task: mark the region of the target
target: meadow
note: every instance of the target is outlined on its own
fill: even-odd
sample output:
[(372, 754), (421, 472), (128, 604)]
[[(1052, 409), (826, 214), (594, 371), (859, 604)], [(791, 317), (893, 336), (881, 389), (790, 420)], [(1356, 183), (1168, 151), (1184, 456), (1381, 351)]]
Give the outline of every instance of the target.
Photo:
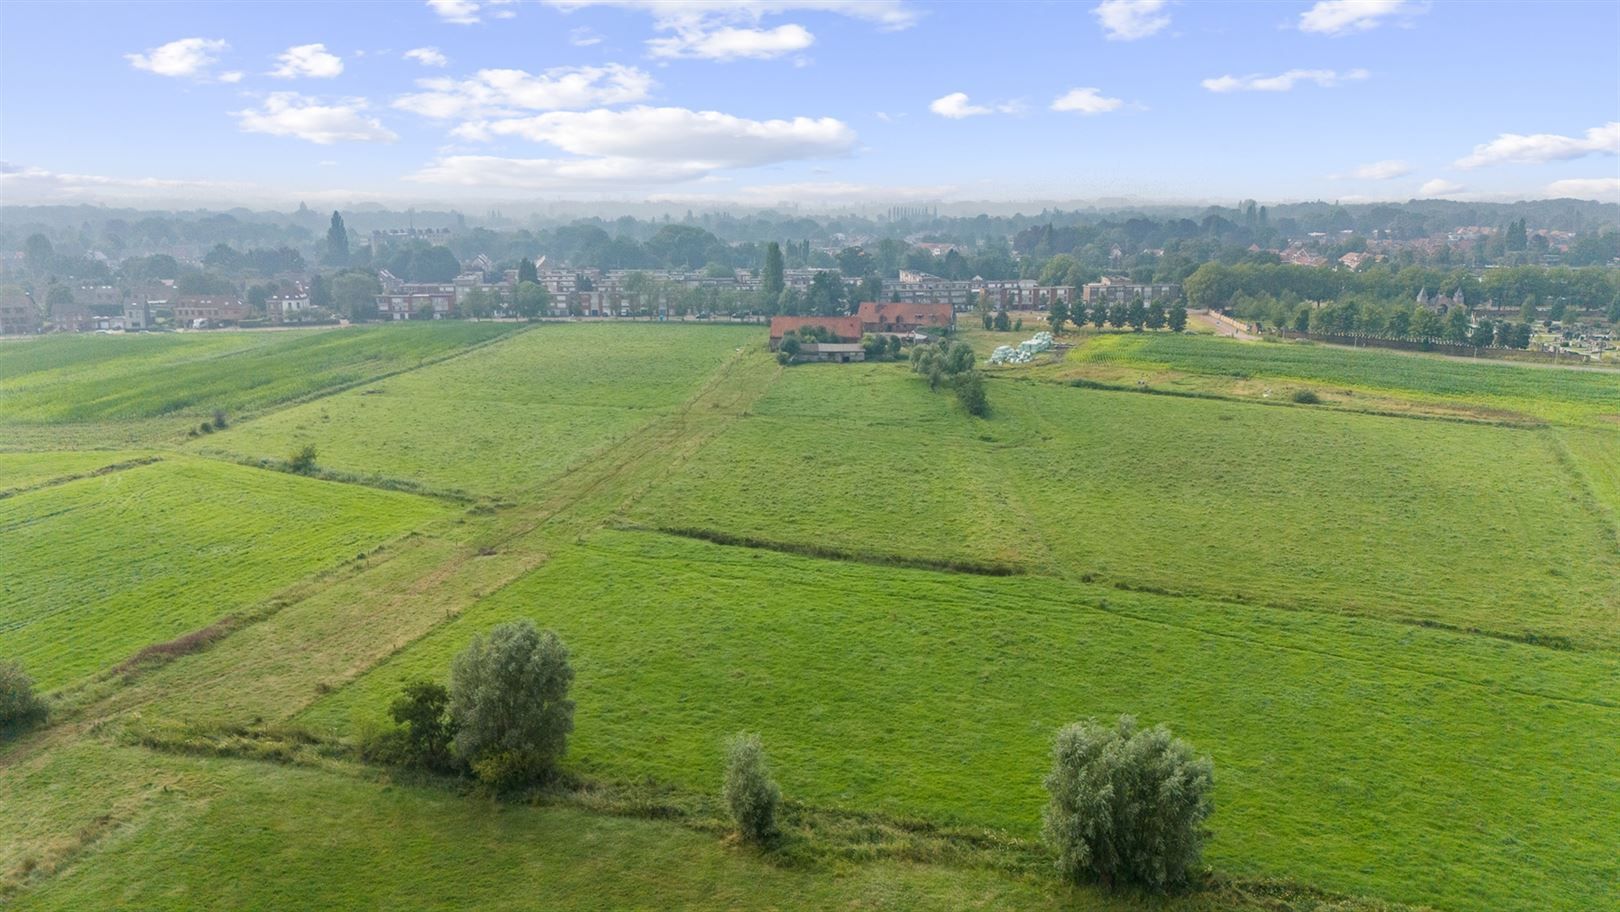
[(411, 480), (432, 488), (496, 495), (532, 488), (629, 435), (652, 417), (671, 412), (757, 332), (730, 327), (586, 324), (542, 326), (458, 358), (286, 410), (194, 443), (199, 451), (253, 459), (279, 459), (305, 445), (316, 445), (321, 466), (359, 475)]
[(1110, 584), (1328, 612), (1347, 612), (1585, 646), (1620, 644), (1620, 552), (1545, 432), (1481, 425), (1336, 413), (1325, 410), (1078, 389), (1048, 383), (992, 382), (996, 413), (982, 423), (954, 421), (949, 399), (896, 379), (896, 365), (867, 365), (845, 370), (812, 366), (787, 372), (751, 413), (627, 512), (633, 522), (653, 528), (715, 530), (772, 543), (830, 543), (879, 557), (980, 559)]
[[(1620, 905), (1620, 763), (1604, 746), (1620, 742), (1620, 442), (1607, 375), (1156, 334), (1088, 336), (1061, 361), (992, 371), (989, 419), (971, 418), (899, 364), (777, 366), (758, 327), (616, 324), (391, 326), (327, 331), (44, 340), (0, 351), (0, 658), (19, 658), (53, 697), (55, 724), (0, 746), (0, 901), (21, 909), (349, 907), (634, 908), (1032, 908), (1316, 912), (1397, 908), (1582, 910)], [(1036, 842), (1052, 734), (1067, 721), (1125, 713), (1169, 725), (1216, 761), (1208, 887), (1164, 901), (1056, 884)], [(380, 725), (403, 680), (445, 678), (450, 658), (476, 634), (519, 616), (559, 631), (573, 654), (578, 715), (565, 766), (582, 791), (496, 800), (449, 781), (362, 763), (354, 748)], [(797, 818), (782, 855), (737, 846), (714, 815), (724, 737), (758, 730)], [(1322, 406), (1256, 401), (1270, 383), (1322, 389)], [(109, 674), (136, 653), (210, 626), (218, 634)], [(275, 470), (304, 444), (317, 447), (317, 478)], [(217, 406), (231, 411), (229, 429), (186, 437)]]
[(1461, 401), (1561, 422), (1611, 426), (1620, 419), (1620, 372), (1542, 367), (1484, 361), (1475, 363), (1380, 350), (1349, 350), (1333, 346), (1291, 343), (1247, 343), (1201, 335), (1160, 333), (1092, 334), (1068, 353), (1069, 364), (1103, 364), (1231, 378), (1276, 378), (1373, 391), (1391, 392), (1438, 401)]
[(295, 581), (338, 564), (443, 514), (442, 504), (413, 496), (334, 484), (214, 462), (171, 456), (162, 461), (0, 499), (0, 633), (7, 657), (17, 659), (48, 689), (62, 686), (131, 656), (141, 647), (175, 638), (266, 598)]
[[(477, 631), (521, 615), (559, 632), (574, 652), (579, 706), (573, 751), (579, 769), (614, 780), (657, 779), (702, 792), (714, 788), (724, 735), (743, 728), (762, 732), (787, 793), (815, 803), (1036, 835), (1043, 796), (1040, 784), (1051, 732), (1071, 719), (1134, 712), (1150, 723), (1166, 722), (1214, 757), (1220, 780), (1211, 859), (1220, 870), (1285, 877), (1344, 891), (1463, 909), (1488, 898), (1496, 908), (1597, 907), (1616, 898), (1615, 836), (1605, 822), (1620, 816), (1614, 764), (1586, 764), (1588, 745), (1620, 740), (1620, 666), (1612, 661), (1377, 622), (1358, 623), (1025, 577), (1002, 578), (861, 566), (635, 533), (601, 533), (490, 597), (345, 689), (316, 703), (302, 718), (318, 729), (340, 731), (380, 712), (403, 679), (443, 677), (450, 658)], [(1364, 868), (1375, 834), (1378, 864)], [(1535, 877), (1515, 861), (1538, 858)]]
[(152, 337), (70, 336), (49, 338), (8, 348), (0, 368), (0, 425), (52, 424), (147, 418), (180, 414), (208, 417), (216, 409), (237, 415), (406, 369), (513, 331), (510, 324), (460, 323), (439, 327), (422, 325), (369, 327), (309, 332), (174, 334)]

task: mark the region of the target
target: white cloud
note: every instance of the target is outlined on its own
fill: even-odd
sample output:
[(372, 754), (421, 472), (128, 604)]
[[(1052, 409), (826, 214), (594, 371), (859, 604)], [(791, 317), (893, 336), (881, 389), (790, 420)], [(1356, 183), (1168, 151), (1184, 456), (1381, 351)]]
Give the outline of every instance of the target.
[(1426, 4), (1414, 3), (1403, 0), (1320, 0), (1301, 14), (1298, 26), (1301, 31), (1336, 36), (1371, 30), (1391, 19), (1409, 20), (1426, 9)]
[(1062, 112), (1073, 112), (1089, 115), (1115, 111), (1125, 103), (1120, 99), (1102, 96), (1099, 89), (1092, 87), (1074, 88), (1053, 101), (1050, 106), (1051, 110)]
[(700, 162), (708, 169), (755, 166), (791, 160), (846, 155), (854, 146), (855, 134), (845, 123), (831, 117), (757, 121), (713, 111), (695, 111), (683, 108), (640, 106), (622, 110), (556, 111), (531, 117), (467, 123), (456, 129), (457, 137), (474, 141), (509, 135), (549, 144), (572, 154), (605, 158), (628, 158), (642, 160)]
[(1103, 28), (1108, 40), (1131, 41), (1151, 36), (1168, 26), (1171, 21), (1169, 14), (1162, 11), (1166, 5), (1165, 0), (1103, 0), (1092, 12)]
[(1210, 92), (1222, 93), (1238, 91), (1258, 91), (1281, 92), (1290, 91), (1297, 83), (1306, 82), (1322, 87), (1334, 87), (1346, 82), (1368, 79), (1370, 72), (1364, 69), (1356, 69), (1340, 73), (1334, 70), (1318, 69), (1314, 70), (1294, 69), (1274, 76), (1252, 74), (1240, 77), (1229, 75), (1201, 80), (1201, 85)]
[(767, 15), (805, 11), (831, 13), (873, 23), (889, 30), (905, 29), (915, 24), (920, 17), (915, 8), (901, 0), (545, 0), (546, 4), (566, 12), (593, 7), (611, 7), (643, 11), (652, 15), (660, 28), (694, 27), (704, 22), (724, 21), (757, 23)]
[(957, 119), (993, 113), (992, 108), (971, 104), (968, 95), (962, 92), (954, 92), (941, 97), (930, 103), (929, 108), (934, 114), (951, 119)]
[(209, 67), (218, 62), (218, 55), (230, 47), (225, 40), (200, 38), (184, 38), (150, 49), (143, 53), (131, 53), (124, 56), (135, 68), (170, 77), (206, 78)]
[(1455, 167), (1467, 169), (1506, 163), (1541, 163), (1579, 158), (1592, 154), (1620, 154), (1620, 121), (1613, 121), (1602, 126), (1588, 129), (1584, 137), (1573, 137), (1556, 134), (1535, 134), (1527, 135), (1506, 133), (1487, 143), (1477, 145), (1471, 154), (1457, 161)]
[(322, 42), (304, 45), (290, 47), (276, 58), (280, 65), (268, 74), (274, 78), (289, 79), (304, 77), (315, 78), (333, 78), (344, 72), (342, 59), (328, 52)]
[(147, 196), (155, 192), (170, 191), (231, 190), (243, 185), (224, 182), (151, 178), (125, 178), (99, 175), (55, 172), (41, 168), (0, 162), (0, 189), (8, 200), (43, 200), (101, 198), (126, 198)]
[(1605, 178), (1567, 179), (1553, 182), (1546, 187), (1545, 193), (1550, 198), (1563, 198), (1568, 197), (1612, 201), (1620, 201), (1620, 178)]
[(586, 47), (600, 44), (604, 39), (588, 27), (580, 27), (569, 30), (569, 43), (577, 47)]
[[(653, 17), (655, 29), (673, 34), (647, 41), (650, 56), (657, 58), (690, 58), (726, 61), (741, 59), (771, 59), (804, 50), (814, 43), (814, 35), (802, 25), (791, 23), (766, 29), (759, 26), (765, 16), (807, 11), (831, 13), (874, 23), (889, 31), (911, 27), (919, 17), (914, 9), (900, 0), (547, 0), (548, 4), (567, 13), (590, 7), (613, 7), (646, 12)], [(794, 61), (803, 66), (803, 57)]]
[(1456, 194), (1467, 190), (1464, 186), (1442, 178), (1434, 178), (1422, 184), (1418, 191), (1420, 197), (1433, 197)]
[(802, 50), (814, 43), (814, 36), (801, 25), (785, 24), (773, 29), (722, 27), (710, 31), (682, 30), (671, 37), (654, 39), (647, 42), (651, 56), (662, 58), (694, 58), (726, 61), (744, 58), (767, 59)]
[(218, 80), (223, 83), (233, 84), (238, 83), (243, 79), (245, 74), (240, 71), (230, 71), (222, 73), (218, 76)]
[(485, 69), (466, 79), (439, 77), (419, 80), (418, 85), (427, 91), (401, 96), (392, 103), (393, 107), (435, 119), (505, 117), (525, 112), (584, 108), (641, 101), (647, 97), (653, 85), (652, 77), (640, 69), (613, 64), (602, 66), (562, 67), (548, 70), (538, 75), (515, 69)]
[(410, 49), (404, 52), (403, 57), (417, 62), (425, 66), (442, 68), (448, 65), (448, 58), (438, 48), (430, 46)]
[(469, 0), (427, 0), (427, 5), (446, 22), (456, 24), (475, 24), (481, 21), (480, 16), (480, 3)]
[(565, 189), (581, 185), (648, 186), (710, 178), (716, 171), (846, 155), (855, 147), (856, 133), (838, 119), (798, 117), (790, 120), (755, 121), (718, 112), (642, 106), (624, 110), (556, 111), (531, 117), (464, 124), (455, 131), (460, 138), (473, 141), (501, 137), (517, 137), (551, 145), (573, 158), (505, 158), (496, 156), (456, 155), (442, 158), (409, 177), (412, 181), (463, 186), (493, 186), (535, 190)]
[(951, 185), (924, 186), (920, 185), (878, 185), (833, 181), (809, 181), (745, 186), (725, 194), (663, 193), (648, 196), (651, 202), (714, 203), (740, 202), (750, 205), (768, 205), (781, 201), (803, 202), (812, 201), (823, 204), (903, 200), (937, 200), (954, 192), (956, 188)]
[(1347, 172), (1331, 175), (1331, 179), (1384, 180), (1393, 179), (1409, 175), (1414, 170), (1408, 163), (1398, 160), (1384, 160), (1357, 167)]
[(383, 126), (380, 121), (363, 113), (367, 106), (365, 99), (351, 98), (328, 103), (293, 92), (277, 92), (268, 96), (260, 108), (231, 112), (237, 118), (241, 131), (282, 136), (292, 136), (322, 145), (338, 142), (392, 142), (398, 139), (397, 134)]

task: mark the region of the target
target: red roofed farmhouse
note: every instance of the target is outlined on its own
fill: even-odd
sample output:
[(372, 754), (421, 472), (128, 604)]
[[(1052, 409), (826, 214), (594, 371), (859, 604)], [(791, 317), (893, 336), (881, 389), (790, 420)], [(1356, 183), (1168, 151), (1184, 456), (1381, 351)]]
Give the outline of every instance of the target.
[(775, 351), (785, 333), (809, 326), (823, 327), (838, 340), (848, 342), (856, 342), (862, 338), (862, 322), (860, 317), (852, 316), (837, 317), (815, 316), (777, 316), (772, 318), (770, 326), (770, 348)]
[(862, 302), (858, 312), (862, 331), (866, 333), (907, 333), (922, 330), (954, 327), (955, 312), (949, 303), (938, 303)]

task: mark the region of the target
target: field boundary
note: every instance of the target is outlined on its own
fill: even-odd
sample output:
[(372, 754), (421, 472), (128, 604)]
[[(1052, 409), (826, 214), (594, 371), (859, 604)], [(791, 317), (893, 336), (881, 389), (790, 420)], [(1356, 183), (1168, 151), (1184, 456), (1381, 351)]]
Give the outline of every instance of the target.
[(57, 486), (89, 478), (99, 477), (163, 461), (163, 456), (153, 455), (110, 464), (90, 471), (55, 477), (39, 482), (14, 488), (0, 490), (0, 500)]
[(648, 526), (630, 523), (615, 523), (610, 527), (617, 531), (658, 534), (701, 541), (723, 546), (754, 549), (805, 557), (870, 565), (998, 577), (1026, 575), (1030, 573), (1029, 567), (1013, 563), (963, 558), (929, 558), (891, 554), (867, 550), (845, 549), (808, 543), (785, 542), (697, 527)]

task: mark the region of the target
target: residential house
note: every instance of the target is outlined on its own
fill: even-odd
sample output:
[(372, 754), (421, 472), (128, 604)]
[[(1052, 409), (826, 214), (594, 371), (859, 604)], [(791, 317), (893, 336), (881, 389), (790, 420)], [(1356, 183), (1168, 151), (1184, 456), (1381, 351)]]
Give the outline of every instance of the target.
[(0, 335), (16, 335), (37, 333), (42, 326), (41, 316), (36, 303), (32, 296), (23, 291), (14, 291), (0, 295)]
[(185, 295), (176, 298), (171, 308), (174, 320), (182, 326), (201, 327), (240, 322), (250, 317), (250, 309), (242, 300), (232, 297), (216, 296)]

